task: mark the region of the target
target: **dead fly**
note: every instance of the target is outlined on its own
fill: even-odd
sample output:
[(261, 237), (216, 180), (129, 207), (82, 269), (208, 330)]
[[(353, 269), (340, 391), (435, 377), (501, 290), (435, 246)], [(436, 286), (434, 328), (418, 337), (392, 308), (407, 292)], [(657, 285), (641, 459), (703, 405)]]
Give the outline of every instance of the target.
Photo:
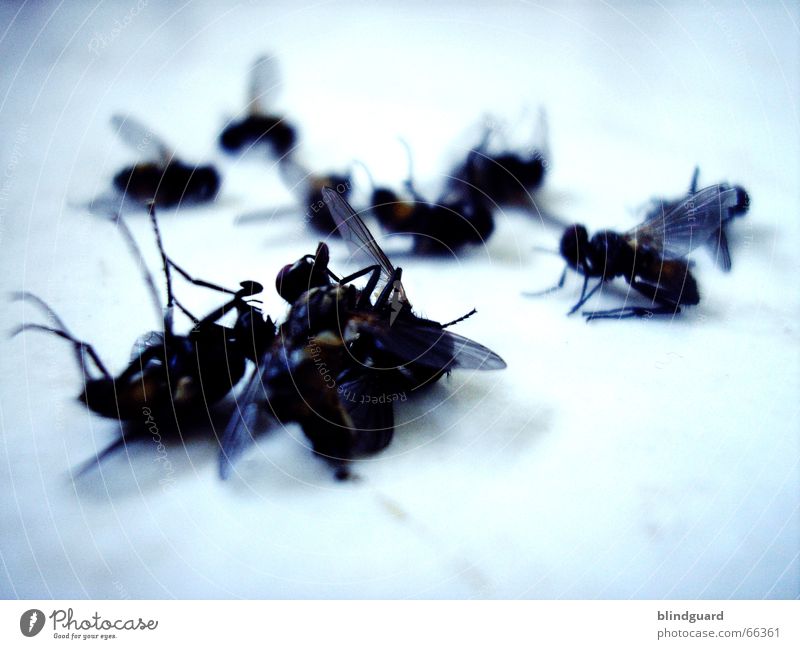
[[(56, 335), (72, 343), (85, 381), (84, 389), (78, 398), (97, 414), (130, 424), (129, 431), (96, 457), (97, 462), (133, 438), (141, 437), (145, 412), (159, 416), (161, 421), (177, 423), (194, 421), (207, 412), (208, 407), (225, 397), (244, 376), (248, 359), (256, 361), (272, 343), (276, 330), (270, 319), (264, 320), (261, 311), (250, 298), (264, 289), (256, 282), (243, 282), (238, 290), (231, 290), (191, 277), (167, 257), (163, 250), (154, 215), (151, 209), (155, 231), (162, 257), (166, 281), (167, 309), (163, 310), (152, 278), (144, 265), (137, 245), (121, 219), (118, 225), (132, 251), (139, 260), (157, 312), (163, 319), (163, 329), (142, 335), (134, 345), (129, 365), (117, 377), (111, 374), (91, 345), (75, 337), (51, 308), (41, 299), (29, 293), (18, 293), (14, 297), (29, 301), (41, 309), (48, 318), (50, 324), (25, 323), (14, 332), (37, 330)], [(193, 284), (231, 295), (228, 301), (201, 319), (196, 318), (177, 301), (172, 292), (171, 269), (175, 269)], [(188, 334), (178, 334), (173, 331), (172, 314), (175, 305), (195, 324)], [(238, 312), (232, 328), (218, 323), (230, 311)]]
[(231, 122), (222, 132), (219, 139), (221, 147), (231, 153), (260, 144), (268, 146), (274, 156), (281, 158), (289, 154), (295, 145), (297, 137), (295, 128), (282, 117), (274, 113), (271, 107), (280, 85), (280, 77), (277, 67), (276, 59), (267, 57), (259, 57), (251, 67), (247, 115), (240, 120)]
[[(621, 276), (637, 291), (652, 301), (650, 306), (631, 306), (611, 310), (584, 313), (588, 320), (603, 318), (648, 317), (654, 315), (680, 313), (680, 307), (698, 304), (700, 298), (695, 280), (685, 258), (691, 251), (724, 233), (724, 226), (743, 206), (743, 189), (724, 185), (714, 185), (691, 194), (683, 200), (677, 202), (666, 211), (658, 210), (650, 214), (646, 221), (632, 230), (622, 234), (611, 231), (598, 232), (590, 239), (584, 225), (572, 225), (565, 230), (560, 243), (560, 254), (568, 264), (554, 289), (528, 295), (541, 295), (562, 288), (569, 268), (584, 275), (583, 289), (579, 300), (569, 313), (573, 313), (586, 303), (605, 282)], [(587, 292), (589, 280), (597, 277), (597, 284)]]
[(280, 166), (282, 176), (289, 187), (298, 194), (305, 210), (303, 218), (317, 233), (327, 236), (334, 233), (336, 228), (335, 222), (323, 198), (323, 187), (335, 187), (337, 192), (347, 197), (351, 190), (351, 180), (349, 172), (341, 173), (316, 174), (309, 171), (294, 159), (290, 159), (282, 162)]
[(340, 194), (348, 196), (351, 190), (351, 178), (349, 172), (343, 173), (315, 174), (299, 162), (294, 154), (279, 160), (279, 170), (286, 187), (296, 196), (300, 207), (287, 207), (271, 209), (262, 209), (241, 215), (235, 220), (239, 224), (267, 220), (287, 214), (300, 215), (303, 221), (319, 234), (329, 236), (335, 232), (336, 225), (323, 199), (322, 190), (325, 186), (335, 187)]
[[(473, 314), (475, 310), (445, 325), (414, 315), (402, 284), (402, 270), (393, 266), (358, 215), (341, 195), (327, 188), (322, 192), (344, 240), (368, 263), (361, 271), (340, 278), (328, 269), (329, 254), (326, 244), (320, 243), (315, 256), (307, 256), (280, 272), (277, 282), (279, 293), (293, 304), (270, 352), (265, 355), (243, 396), (240, 411), (233, 418), (223, 437), (221, 471), (224, 478), (230, 472), (230, 464), (250, 441), (252, 428), (264, 400), (278, 420), (299, 422), (315, 453), (327, 459), (340, 479), (348, 476), (347, 462), (360, 455), (379, 451), (390, 443), (394, 428), (394, 402), (435, 383), (442, 375), (456, 368), (489, 370), (505, 368), (505, 362), (487, 347), (447, 330), (451, 326)], [(364, 276), (368, 281), (363, 289), (356, 289), (352, 282)]]
[[(598, 232), (590, 240), (585, 226), (575, 225), (569, 227), (563, 235), (560, 246), (561, 254), (567, 262), (568, 267), (584, 275), (584, 281), (580, 299), (568, 314), (573, 313), (586, 303), (604, 283), (618, 277), (624, 277), (631, 287), (652, 301), (651, 306), (633, 306), (603, 311), (583, 312), (588, 320), (603, 318), (648, 317), (659, 314), (679, 314), (681, 306), (699, 304), (699, 295), (696, 282), (685, 260), (664, 258), (659, 248), (646, 243), (639, 243), (630, 235), (607, 231)], [(591, 290), (587, 290), (590, 278), (598, 278), (598, 282)], [(556, 288), (562, 288), (566, 275), (565, 270)]]
[[(698, 201), (699, 194), (716, 188), (720, 195), (726, 194), (726, 201), (712, 207), (712, 213), (705, 218), (717, 227), (698, 225), (688, 238), (684, 233), (679, 243), (673, 236), (671, 242), (673, 251), (679, 253), (689, 245), (691, 249), (704, 245), (710, 249), (720, 267), (727, 272), (731, 269), (731, 259), (726, 231), (729, 222), (736, 217), (743, 216), (748, 212), (750, 201), (748, 193), (740, 186), (731, 186), (727, 184), (719, 184), (698, 192), (697, 187), (699, 168), (695, 168), (688, 193), (683, 197), (676, 200), (654, 199), (645, 219), (646, 222), (661, 220), (666, 221), (667, 215), (679, 210), (691, 213)], [(704, 230), (708, 230), (708, 238), (704, 241), (698, 240)], [(686, 218), (690, 220), (695, 216), (691, 214)]]
[(351, 185), (350, 174), (337, 172), (323, 173), (313, 172), (301, 160), (297, 145), (297, 130), (282, 117), (274, 114), (269, 106), (280, 84), (276, 59), (261, 56), (254, 64), (251, 73), (248, 113), (247, 117), (228, 126), (220, 136), (221, 147), (229, 151), (237, 151), (244, 147), (263, 143), (269, 146), (277, 158), (279, 172), (286, 187), (297, 199), (300, 209), (296, 207), (258, 210), (237, 217), (237, 223), (253, 222), (271, 218), (287, 213), (296, 214), (300, 212), (305, 223), (318, 233), (327, 236), (335, 230), (335, 224), (323, 200), (321, 192), (323, 187), (332, 186), (345, 195), (349, 194)]
[(414, 183), (410, 149), (406, 146), (409, 158), (409, 176), (404, 186), (410, 196), (407, 200), (389, 188), (376, 186), (367, 170), (372, 187), (369, 211), (386, 230), (393, 233), (407, 234), (413, 237), (413, 252), (422, 255), (452, 254), (466, 245), (481, 245), (490, 237), (494, 229), (494, 218), (489, 206), (478, 193), (465, 186), (445, 192), (437, 201), (431, 202), (421, 195)]
[(115, 175), (113, 181), (114, 187), (125, 196), (143, 206), (153, 200), (158, 207), (171, 207), (185, 203), (201, 203), (213, 200), (217, 195), (220, 185), (220, 177), (216, 169), (211, 165), (195, 166), (187, 164), (178, 159), (171, 150), (154, 133), (131, 117), (113, 116), (112, 124), (120, 137), (146, 161), (124, 169)]
[(492, 138), (496, 131), (487, 126), (481, 143), (469, 152), (465, 160), (450, 174), (449, 191), (458, 194), (466, 194), (478, 197), (493, 207), (522, 207), (529, 208), (533, 205), (532, 194), (541, 187), (548, 166), (545, 148), (532, 148), (526, 151), (502, 150), (495, 153), (491, 151)]

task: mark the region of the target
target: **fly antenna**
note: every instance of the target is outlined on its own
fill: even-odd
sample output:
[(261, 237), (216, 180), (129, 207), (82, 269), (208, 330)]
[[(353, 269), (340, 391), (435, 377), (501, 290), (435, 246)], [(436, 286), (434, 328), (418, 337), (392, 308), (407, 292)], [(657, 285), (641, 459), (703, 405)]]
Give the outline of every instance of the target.
[(419, 194), (414, 185), (414, 181), (413, 156), (411, 148), (408, 142), (402, 137), (398, 137), (398, 140), (405, 150), (406, 151), (408, 167), (408, 177), (405, 183), (407, 189), (412, 195), (415, 201), (420, 202), (424, 202), (424, 198)]

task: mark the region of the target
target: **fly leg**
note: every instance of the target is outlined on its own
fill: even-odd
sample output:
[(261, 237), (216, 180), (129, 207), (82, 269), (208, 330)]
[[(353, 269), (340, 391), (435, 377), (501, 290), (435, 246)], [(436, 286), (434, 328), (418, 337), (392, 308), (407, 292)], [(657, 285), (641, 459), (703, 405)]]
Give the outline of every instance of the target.
[[(233, 306), (237, 305), (242, 298), (262, 291), (263, 287), (258, 282), (242, 282), (240, 291), (235, 291), (207, 281), (193, 277), (166, 254), (161, 237), (154, 206), (152, 201), (149, 205), (149, 213), (158, 248), (162, 259), (166, 281), (168, 314), (165, 318), (165, 331), (171, 331), (171, 316), (169, 312), (170, 307), (174, 304), (197, 326), (210, 319), (214, 321), (229, 311)], [(173, 269), (191, 284), (219, 292), (236, 296), (234, 300), (219, 309), (217, 317), (212, 318), (210, 316), (201, 320), (192, 314), (173, 294), (170, 269)]]
[(716, 262), (722, 270), (727, 272), (731, 270), (732, 265), (727, 236), (723, 224), (712, 236), (709, 240), (709, 245), (716, 256)]
[(557, 291), (563, 288), (566, 279), (568, 267), (565, 267), (563, 271), (557, 284), (551, 288), (540, 291), (532, 292), (523, 292), (523, 296), (528, 297), (540, 297)]
[[(235, 291), (207, 281), (193, 277), (170, 258), (166, 255), (167, 263), (191, 284), (219, 292), (235, 296), (235, 299), (230, 302), (220, 309), (221, 313), (216, 317), (211, 319), (214, 321), (220, 318), (234, 306), (238, 305), (243, 298), (254, 295), (263, 291), (263, 287), (260, 283), (252, 281), (242, 282), (239, 290)], [(202, 322), (191, 313), (173, 296), (173, 301), (178, 308), (197, 325)], [(246, 304), (251, 304), (258, 301), (251, 301)]]
[(350, 275), (342, 278), (338, 278), (331, 273), (332, 277), (341, 285), (345, 285), (357, 279), (366, 275), (371, 275), (364, 289), (362, 289), (358, 304), (358, 308), (363, 308), (369, 305), (369, 300), (380, 279), (382, 268), (376, 264), (365, 268)]
[(333, 275), (332, 276), (338, 283), (344, 285), (366, 275), (371, 274), (368, 284), (372, 284), (373, 291), (380, 277), (381, 267), (376, 264), (367, 267), (350, 275), (340, 278)]
[(239, 292), (235, 294), (233, 299), (213, 311), (201, 320), (194, 319), (195, 323), (194, 329), (197, 330), (208, 324), (215, 322), (223, 317), (232, 310), (243, 305), (249, 305), (252, 303), (242, 301), (243, 293), (249, 294), (249, 288), (248, 283), (243, 283), (243, 289)]
[(102, 461), (114, 453), (126, 446), (128, 440), (123, 435), (104, 449), (96, 453), (96, 455), (86, 461), (72, 472), (73, 479), (81, 478), (92, 470), (100, 465)]
[(693, 173), (690, 185), (689, 193), (693, 194), (697, 192), (697, 186), (699, 178), (699, 166), (696, 166)]
[[(402, 272), (402, 268), (396, 268), (386, 285), (381, 292), (375, 303), (376, 309), (382, 307), (396, 291), (401, 295), (403, 294), (403, 290), (401, 282)], [(374, 274), (367, 288), (371, 288), (370, 293), (374, 288), (379, 276), (379, 273), (377, 278)], [(393, 311), (395, 303), (393, 299)]]
[(572, 308), (567, 315), (571, 315), (583, 306), (597, 291), (601, 287), (605, 280), (602, 277), (595, 286), (587, 293), (586, 289), (587, 289), (589, 279), (588, 275), (584, 275), (584, 282), (580, 299)]
[(56, 325), (56, 327), (32, 323), (23, 324), (11, 333), (12, 337), (26, 330), (35, 330), (47, 332), (60, 337), (72, 343), (74, 348), (79, 366), (84, 375), (88, 376), (86, 361), (87, 356), (92, 360), (95, 366), (102, 374), (104, 378), (111, 379), (111, 375), (102, 362), (91, 344), (81, 341), (71, 334), (62, 320), (40, 297), (28, 292), (19, 292), (12, 295), (13, 300), (29, 300), (41, 308)]
[(444, 329), (467, 319), (473, 315), (477, 313), (477, 309), (473, 308), (470, 312), (460, 317), (445, 324), (441, 325), (442, 329)]
[(170, 309), (174, 302), (174, 298), (172, 290), (172, 279), (170, 271), (171, 265), (164, 249), (156, 216), (155, 205), (154, 201), (148, 201), (148, 211), (159, 251), (162, 258), (163, 270), (165, 276), (167, 293), (167, 309)]
[(413, 175), (413, 157), (411, 149), (407, 141), (402, 138), (398, 138), (403, 147), (405, 148), (407, 156), (408, 168), (408, 177), (404, 184), (405, 188), (411, 195), (415, 202), (423, 204), (427, 203), (426, 199), (418, 192), (414, 183)]
[[(632, 306), (602, 311), (582, 312), (588, 321), (596, 319), (618, 319), (634, 317), (643, 318), (649, 318), (656, 315), (675, 315), (681, 312), (680, 303), (680, 294), (668, 294), (664, 291), (659, 292), (659, 288), (640, 281), (635, 280), (630, 282), (631, 288), (652, 299), (651, 306)], [(698, 302), (683, 302), (687, 304), (695, 304)]]
[(492, 126), (488, 123), (485, 126), (481, 141), (468, 152), (466, 162), (464, 163), (463, 172), (464, 176), (463, 180), (467, 182), (471, 187), (475, 185), (476, 175), (476, 171), (478, 167), (478, 161), (480, 157), (488, 158), (485, 152), (488, 148), (489, 141), (493, 132)]
[(155, 309), (158, 319), (165, 319), (165, 315), (153, 277), (148, 269), (138, 245), (123, 218), (121, 214), (114, 213), (109, 219), (119, 231), (124, 241), (132, 255), (137, 262), (151, 297), (152, 303)]
[(238, 292), (192, 276), (167, 255), (165, 255), (167, 263), (185, 279), (192, 284), (198, 286), (219, 292), (234, 295)]
[(681, 312), (680, 306), (675, 305), (673, 306), (661, 306), (653, 308), (637, 306), (627, 307), (623, 307), (615, 309), (600, 311), (582, 312), (588, 322), (597, 319), (625, 319), (634, 317), (641, 318), (650, 318), (657, 315), (675, 315)]
[(145, 438), (139, 433), (129, 433), (118, 438), (102, 450), (96, 452), (94, 456), (86, 460), (80, 465), (71, 471), (71, 475), (73, 480), (79, 479), (100, 466), (104, 460), (123, 449), (127, 449), (128, 442), (141, 442)]

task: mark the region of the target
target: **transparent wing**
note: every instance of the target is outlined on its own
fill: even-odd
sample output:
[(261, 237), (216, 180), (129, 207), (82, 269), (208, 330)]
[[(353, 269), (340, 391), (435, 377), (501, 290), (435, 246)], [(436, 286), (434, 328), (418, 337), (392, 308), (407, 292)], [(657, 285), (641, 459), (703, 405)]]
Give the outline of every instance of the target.
[(507, 368), (505, 361), (497, 354), (486, 347), (475, 341), (455, 333), (448, 331), (444, 332), (449, 339), (453, 347), (454, 367), (465, 369), (496, 370)]
[(263, 379), (268, 360), (266, 360), (263, 367), (254, 369), (245, 388), (236, 399), (236, 407), (223, 434), (220, 444), (219, 467), (220, 477), (224, 480), (228, 478), (233, 464), (254, 441), (256, 424), (260, 416), (265, 395), (265, 388), (263, 384)]
[(163, 347), (165, 344), (165, 337), (163, 331), (150, 331), (138, 337), (134, 343), (131, 350), (130, 359), (132, 361), (139, 358), (148, 349), (156, 347)]
[(129, 147), (138, 152), (142, 158), (167, 163), (173, 156), (173, 152), (155, 133), (143, 124), (130, 116), (120, 115), (113, 115), (110, 122), (118, 135)]
[(106, 217), (114, 217), (135, 212), (140, 212), (144, 206), (124, 192), (113, 192), (109, 191), (94, 198), (85, 206), (90, 213), (97, 216)]
[(450, 369), (455, 368), (489, 370), (505, 369), (506, 362), (496, 353), (475, 341), (446, 330), (428, 325), (398, 319), (391, 327), (373, 325), (372, 332), (376, 339), (376, 343), (382, 351), (387, 352), (397, 360), (399, 365), (419, 365), (433, 369)]
[(725, 223), (732, 218), (730, 211), (738, 205), (739, 191), (735, 188), (724, 184), (711, 186), (690, 194), (678, 201), (670, 203), (660, 203), (651, 211), (643, 223), (626, 233), (625, 237), (639, 245), (643, 244), (652, 246), (663, 252), (664, 256), (676, 258), (685, 256), (698, 247), (717, 240)]
[(248, 93), (248, 105), (247, 109), (250, 114), (266, 114), (278, 93), (280, 86), (280, 73), (276, 57), (260, 56), (251, 66)]
[(394, 406), (392, 400), (380, 399), (391, 391), (391, 386), (378, 372), (362, 371), (346, 375), (339, 380), (340, 401), (352, 420), (355, 439), (354, 455), (377, 453), (390, 444), (394, 432)]
[[(327, 187), (322, 189), (323, 198), (336, 223), (338, 232), (342, 238), (347, 244), (354, 258), (365, 267), (377, 264), (381, 269), (381, 278), (374, 292), (380, 293), (385, 285), (395, 275), (395, 268), (378, 244), (364, 222), (347, 201), (337, 192)], [(401, 300), (408, 302), (401, 284), (398, 288)]]
[(314, 188), (316, 177), (312, 172), (291, 156), (282, 159), (279, 163), (279, 170), (284, 182), (290, 191), (303, 201)]
[(338, 229), (342, 237), (346, 241), (354, 256), (359, 256), (368, 265), (376, 264), (380, 266), (387, 280), (394, 274), (395, 268), (377, 243), (364, 222), (347, 201), (340, 194), (327, 187), (322, 190), (323, 197), (337, 224)]
[(732, 264), (727, 237), (727, 236), (723, 228), (719, 228), (716, 239), (711, 240), (712, 245), (715, 245), (715, 258), (717, 263), (722, 270), (727, 272), (731, 270)]

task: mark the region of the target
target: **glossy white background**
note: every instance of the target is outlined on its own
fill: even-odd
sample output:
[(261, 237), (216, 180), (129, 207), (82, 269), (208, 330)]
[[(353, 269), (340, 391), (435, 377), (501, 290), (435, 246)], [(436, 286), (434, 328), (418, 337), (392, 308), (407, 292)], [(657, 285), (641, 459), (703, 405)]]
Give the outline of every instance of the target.
[[(0, 4), (0, 134), (0, 279), (3, 291), (29, 289), (49, 300), (77, 335), (92, 341), (109, 366), (121, 370), (137, 335), (158, 326), (135, 264), (111, 226), (73, 207), (105, 190), (113, 173), (134, 158), (108, 127), (110, 115), (124, 110), (147, 122), (187, 159), (219, 162), (226, 179), (216, 206), (161, 213), (168, 252), (197, 275), (229, 286), (249, 277), (267, 284), (267, 311), (280, 318), (285, 310), (270, 285), (280, 267), (315, 248), (316, 240), (293, 219), (233, 228), (236, 214), (291, 201), (271, 164), (258, 157), (226, 158), (214, 146), (221, 125), (243, 107), (246, 71), (256, 54), (275, 52), (285, 79), (278, 105), (301, 126), (305, 159), (320, 170), (362, 158), (381, 181), (399, 183), (407, 166), (398, 135), (412, 144), (419, 183), (433, 199), (450, 164), (472, 143), (484, 113), (499, 115), (512, 143), (529, 143), (540, 106), (547, 111), (552, 164), (541, 203), (566, 220), (623, 230), (635, 224), (637, 209), (651, 197), (681, 195), (697, 163), (707, 184), (728, 180), (748, 187), (752, 212), (732, 228), (733, 272), (721, 274), (703, 250), (694, 255), (703, 302), (674, 320), (585, 323), (565, 316), (581, 285), (573, 276), (562, 293), (538, 300), (522, 299), (520, 292), (550, 286), (562, 271), (558, 258), (532, 249), (555, 248), (559, 233), (525, 214), (506, 212), (488, 244), (449, 261), (402, 260), (405, 284), (418, 313), (446, 322), (477, 306), (479, 313), (457, 329), (498, 351), (510, 365), (504, 373), (455, 373), (421, 400), (399, 407), (396, 440), (387, 451), (358, 465), (359, 481), (340, 485), (306, 448), (298, 428), (276, 429), (247, 454), (229, 483), (219, 483), (211, 441), (167, 448), (175, 480), (168, 491), (151, 446), (132, 447), (86, 478), (72, 482), (69, 472), (116, 436), (117, 424), (93, 416), (75, 401), (81, 381), (67, 345), (34, 333), (3, 342), (0, 400), (0, 589), (2, 597), (399, 598), (786, 598), (800, 595), (798, 285), (798, 143), (799, 11), (789, 3), (612, 4), (456, 3), (175, 4), (131, 3)], [(17, 302), (2, 307), (2, 332), (39, 315)], [(181, 299), (202, 313), (218, 303), (218, 296), (180, 285)], [(152, 266), (158, 267), (148, 226), (141, 214), (128, 219)], [(623, 284), (595, 302), (613, 306), (625, 297)]]

